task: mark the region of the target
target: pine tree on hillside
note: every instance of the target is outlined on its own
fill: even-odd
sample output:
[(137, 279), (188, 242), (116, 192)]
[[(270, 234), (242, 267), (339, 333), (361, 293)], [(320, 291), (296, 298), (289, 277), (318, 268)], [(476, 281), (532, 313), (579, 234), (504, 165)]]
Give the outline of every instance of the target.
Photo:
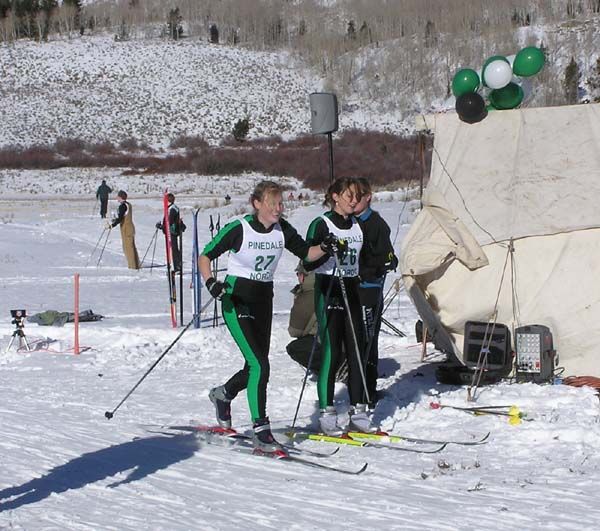
[(347, 25), (347, 29), (346, 33), (348, 38), (352, 40), (356, 39), (356, 29), (354, 20), (350, 20)]
[(51, 20), (55, 12), (58, 8), (58, 0), (41, 0), (40, 5), (41, 12), (40, 14), (41, 16), (40, 21), (42, 25), (41, 32), (41, 40), (47, 41), (51, 23)]
[(213, 24), (210, 25), (209, 32), (209, 37), (210, 43), (214, 44), (218, 44), (219, 42), (219, 31), (217, 25), (213, 23)]
[(239, 142), (243, 142), (246, 138), (248, 134), (250, 129), (250, 124), (249, 119), (247, 116), (246, 118), (240, 119), (236, 122), (232, 130), (232, 134), (235, 139)]
[(563, 85), (566, 103), (570, 104), (574, 104), (578, 102), (578, 96), (579, 82), (581, 77), (581, 73), (578, 64), (572, 56), (571, 60), (565, 70), (564, 84)]
[(589, 89), (591, 101), (594, 102), (600, 102), (600, 57), (598, 57), (596, 61), (595, 66), (592, 70), (591, 74), (587, 80), (587, 85)]
[(167, 22), (167, 29), (168, 35), (170, 39), (177, 40), (183, 36), (183, 28), (181, 23), (183, 19), (180, 13), (179, 7), (170, 10), (168, 15)]

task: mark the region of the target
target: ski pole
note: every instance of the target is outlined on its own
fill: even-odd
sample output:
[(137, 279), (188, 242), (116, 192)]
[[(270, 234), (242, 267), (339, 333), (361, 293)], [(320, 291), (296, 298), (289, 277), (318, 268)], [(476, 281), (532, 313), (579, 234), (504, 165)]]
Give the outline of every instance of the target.
[[(151, 366), (141, 378), (112, 411), (106, 411), (104, 415), (108, 419), (113, 418), (114, 414), (136, 389), (165, 356), (178, 341), (188, 329), (194, 321), (193, 318), (181, 331), (175, 339)], [(209, 305), (213, 301), (209, 301), (203, 308), (201, 308), (200, 312), (204, 311)]]
[(183, 245), (182, 247), (183, 239), (181, 229), (178, 236), (179, 242), (180, 268), (179, 273), (179, 286), (180, 294), (179, 292), (180, 310), (180, 323), (183, 327), (184, 314), (183, 291)]
[(339, 258), (336, 252), (333, 253), (335, 261), (343, 300), (349, 322), (356, 355), (364, 390), (364, 394), (368, 404), (371, 401), (367, 387), (365, 374), (355, 329), (353, 322), (352, 315), (348, 299), (346, 287), (343, 278), (343, 272), (340, 266)]
[[(154, 263), (155, 253), (157, 242), (157, 233), (155, 233), (155, 236), (153, 249), (151, 262), (150, 273), (152, 276), (152, 272), (154, 267)], [(157, 231), (158, 233), (158, 228)]]
[(140, 266), (143, 266), (145, 259), (154, 240), (156, 239), (158, 231), (158, 228), (157, 228), (154, 233), (146, 250), (141, 261), (141, 262)]
[(101, 240), (105, 233), (107, 229), (106, 230), (106, 226), (102, 231), (102, 232), (95, 246), (87, 260), (86, 263), (85, 267), (87, 267), (91, 258), (97, 249), (99, 245)]
[(99, 267), (105, 248), (112, 229), (112, 227), (108, 229), (106, 229), (107, 231), (106, 237), (100, 253), (100, 255), (97, 263), (97, 267)]
[(365, 331), (368, 338), (367, 344), (365, 350), (365, 361), (364, 359), (365, 366), (368, 364), (371, 351), (375, 337), (377, 333), (377, 329), (380, 325), (383, 319), (383, 313), (382, 309), (384, 297), (383, 292), (386, 276), (385, 274), (382, 279), (381, 286), (379, 289), (379, 294), (375, 310), (375, 318), (372, 322), (372, 327), (370, 331), (367, 320), (366, 309), (363, 314), (363, 320), (365, 327)]
[[(290, 429), (292, 434), (293, 434), (300, 407), (307, 381), (316, 348), (317, 341), (321, 331), (317, 328), (317, 332), (314, 337), (305, 373), (300, 394), (298, 400), (292, 424)], [(324, 301), (325, 317), (323, 328), (324, 333), (327, 329), (328, 323), (327, 307), (329, 302), (333, 281), (333, 277), (329, 284)], [(333, 273), (335, 273), (335, 265), (334, 269)]]
[[(218, 310), (217, 305), (215, 299), (215, 303), (213, 313), (213, 327), (218, 327)], [(217, 256), (214, 262), (214, 273), (213, 275), (216, 281), (217, 280), (217, 276), (219, 272), (219, 266), (218, 268), (219, 261), (219, 257)], [(217, 234), (219, 233), (221, 228), (220, 223), (220, 212), (217, 216), (217, 221), (215, 226), (215, 230)]]

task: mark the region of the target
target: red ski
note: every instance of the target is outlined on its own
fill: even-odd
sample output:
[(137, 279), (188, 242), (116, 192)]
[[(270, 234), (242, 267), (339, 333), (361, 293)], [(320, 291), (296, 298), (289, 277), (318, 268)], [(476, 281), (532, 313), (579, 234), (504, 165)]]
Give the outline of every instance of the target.
[(169, 217), (168, 189), (165, 190), (163, 197), (163, 208), (164, 212), (163, 219), (163, 229), (165, 236), (166, 251), (167, 273), (169, 288), (170, 310), (172, 324), (173, 328), (177, 328), (176, 296), (175, 276), (173, 271), (173, 261), (170, 230)]

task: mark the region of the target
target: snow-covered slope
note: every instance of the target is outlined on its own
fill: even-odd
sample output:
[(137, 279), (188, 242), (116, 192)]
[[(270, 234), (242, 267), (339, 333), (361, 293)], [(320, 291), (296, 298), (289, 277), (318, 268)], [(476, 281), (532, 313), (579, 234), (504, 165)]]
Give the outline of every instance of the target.
[[(247, 51), (243, 48), (209, 44), (196, 40), (181, 40), (176, 43), (154, 40), (116, 42), (108, 36), (88, 36), (69, 40), (57, 40), (42, 44), (21, 40), (11, 45), (0, 44), (0, 107), (2, 111), (2, 127), (0, 131), (0, 145), (15, 144), (50, 143), (59, 138), (78, 138), (95, 142), (106, 140), (114, 142), (132, 138), (163, 148), (180, 135), (198, 135), (215, 144), (230, 133), (238, 119), (249, 117), (252, 124), (250, 138), (277, 135), (288, 137), (310, 131), (309, 93), (322, 90), (323, 81), (285, 53)], [(343, 128), (369, 126), (379, 129), (400, 130), (399, 116), (394, 114), (368, 115), (360, 104), (350, 112), (342, 111), (340, 119)]]

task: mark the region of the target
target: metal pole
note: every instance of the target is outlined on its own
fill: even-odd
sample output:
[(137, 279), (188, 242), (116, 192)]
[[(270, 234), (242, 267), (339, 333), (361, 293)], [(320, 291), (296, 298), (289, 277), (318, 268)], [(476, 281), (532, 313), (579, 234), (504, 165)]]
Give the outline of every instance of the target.
[(353, 323), (351, 310), (349, 303), (345, 284), (343, 278), (343, 273), (340, 267), (339, 259), (335, 251), (333, 255), (335, 260), (338, 273), (338, 277), (342, 294), (342, 297), (347, 314), (352, 335), (355, 351), (363, 385), (364, 393), (368, 404), (371, 402), (367, 387), (365, 374), (355, 329)]
[(327, 134), (328, 138), (329, 160), (329, 164), (330, 168), (329, 169), (330, 183), (333, 183), (334, 179), (334, 165), (333, 152), (332, 133), (330, 132), (328, 133)]
[[(105, 411), (105, 417), (110, 420), (114, 415), (114, 414), (129, 397), (137, 388), (142, 382), (158, 364), (194, 322), (193, 318), (181, 331), (175, 339), (159, 357), (146, 372), (115, 408), (111, 411)], [(206, 305), (200, 310), (200, 312), (204, 311), (212, 301), (208, 301)]]

